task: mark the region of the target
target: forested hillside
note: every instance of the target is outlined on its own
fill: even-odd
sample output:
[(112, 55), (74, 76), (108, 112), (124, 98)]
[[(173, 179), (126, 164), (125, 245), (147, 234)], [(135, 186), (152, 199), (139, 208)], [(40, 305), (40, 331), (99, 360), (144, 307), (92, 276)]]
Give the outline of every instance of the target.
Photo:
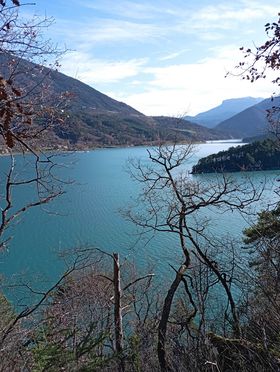
[[(199, 126), (179, 118), (146, 116), (124, 103), (113, 99), (76, 79), (67, 76), (53, 69), (46, 68), (23, 59), (13, 57), (9, 54), (0, 52), (0, 73), (7, 81), (15, 64), (17, 71), (25, 71), (30, 73), (17, 73), (14, 78), (18, 88), (25, 92), (29, 91), (34, 100), (44, 92), (48, 99), (45, 103), (46, 107), (56, 107), (57, 112), (51, 124), (46, 125), (46, 120), (38, 118), (32, 122), (34, 133), (44, 130), (44, 148), (54, 149), (59, 148), (74, 150), (108, 146), (121, 146), (152, 145), (160, 142), (177, 141), (201, 141), (228, 138), (227, 134)], [(65, 101), (57, 107), (57, 102)], [(36, 140), (36, 135), (34, 135), (33, 144)], [(36, 115), (31, 115), (32, 120)]]
[(272, 139), (268, 139), (263, 141), (259, 141), (249, 144), (243, 146), (233, 147), (226, 151), (223, 151), (206, 157), (199, 160), (198, 164), (193, 167), (192, 173), (197, 174), (201, 173), (224, 172), (256, 171), (267, 170), (273, 170), (280, 169), (280, 149)]

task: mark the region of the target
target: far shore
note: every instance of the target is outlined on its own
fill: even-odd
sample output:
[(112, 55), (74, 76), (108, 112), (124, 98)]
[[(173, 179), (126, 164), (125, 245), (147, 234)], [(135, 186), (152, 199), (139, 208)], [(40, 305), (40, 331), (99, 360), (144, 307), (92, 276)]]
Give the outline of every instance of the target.
[[(50, 148), (52, 147), (42, 148), (37, 151), (42, 154), (52, 152), (57, 153), (66, 153), (85, 152), (98, 150), (105, 149), (114, 149), (142, 147), (152, 147), (161, 145), (157, 142), (158, 143), (146, 143), (134, 145), (135, 144), (127, 145), (112, 145), (81, 147), (79, 145), (75, 147), (68, 146), (66, 145), (62, 145), (58, 147)], [(195, 145), (204, 144), (209, 144), (230, 143), (234, 144), (239, 143), (244, 143), (242, 139), (230, 139), (228, 140), (210, 140), (190, 142), (185, 141), (178, 143), (178, 145), (191, 144)], [(21, 150), (12, 151), (12, 155), (20, 155), (31, 154), (31, 152), (27, 150), (23, 153)], [(0, 157), (5, 157), (11, 155), (10, 152), (2, 149), (0, 152)], [(164, 145), (172, 145), (174, 142), (165, 142)], [(34, 153), (37, 153), (35, 148)]]

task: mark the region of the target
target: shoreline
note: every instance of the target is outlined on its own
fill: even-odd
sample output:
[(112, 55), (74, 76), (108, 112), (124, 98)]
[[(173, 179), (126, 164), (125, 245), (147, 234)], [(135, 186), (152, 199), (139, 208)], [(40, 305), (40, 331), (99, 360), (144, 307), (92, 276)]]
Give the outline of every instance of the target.
[[(65, 145), (61, 145), (61, 147), (48, 148), (50, 147), (38, 149), (39, 154), (43, 155), (51, 152), (58, 153), (67, 153), (86, 152), (105, 149), (124, 149), (140, 147), (152, 147), (159, 146), (161, 143), (145, 143), (147, 144), (127, 145), (96, 146), (90, 147), (92, 146), (82, 148), (78, 146), (72, 148)], [(177, 145), (183, 145), (190, 144), (194, 145), (205, 144), (219, 144), (226, 143), (230, 144), (230, 143), (234, 144), (238, 143), (243, 144), (242, 139), (233, 139), (229, 140), (210, 140), (190, 142), (186, 141), (178, 143)], [(0, 152), (0, 157), (6, 157), (12, 155), (29, 155), (33, 153), (30, 151), (23, 152), (18, 150), (18, 151), (7, 152), (2, 149)], [(175, 142), (167, 141), (161, 145), (171, 145)], [(37, 151), (35, 148), (34, 152)]]

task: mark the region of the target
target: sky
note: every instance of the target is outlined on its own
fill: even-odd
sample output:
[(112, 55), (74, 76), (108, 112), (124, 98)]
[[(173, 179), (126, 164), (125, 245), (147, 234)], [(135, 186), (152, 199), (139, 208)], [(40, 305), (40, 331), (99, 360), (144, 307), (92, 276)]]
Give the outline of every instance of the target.
[[(206, 0), (195, 1), (187, 0), (136, 0), (38, 0), (35, 6), (30, 6), (28, 12), (41, 16), (54, 17), (54, 22), (46, 33), (59, 47), (69, 49), (62, 58), (60, 71), (81, 81), (109, 96), (130, 105), (146, 115), (167, 115), (172, 116), (195, 115), (218, 105), (225, 99), (250, 96), (267, 98), (272, 94), (274, 88), (269, 78), (252, 83), (242, 80), (235, 67), (243, 58), (240, 46), (254, 48), (266, 40), (264, 24), (278, 20), (279, 0), (262, 1), (256, 0), (216, 0), (212, 1)], [(229, 76), (224, 78), (229, 71)]]

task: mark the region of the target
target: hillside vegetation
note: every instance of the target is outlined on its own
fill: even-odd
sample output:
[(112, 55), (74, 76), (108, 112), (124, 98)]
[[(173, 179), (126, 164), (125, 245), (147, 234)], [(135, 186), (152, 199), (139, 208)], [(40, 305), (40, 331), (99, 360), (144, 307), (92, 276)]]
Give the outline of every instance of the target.
[(273, 170), (280, 169), (280, 148), (276, 145), (274, 141), (270, 139), (267, 139), (263, 141), (257, 141), (251, 144), (243, 145), (245, 146), (231, 147), (229, 150), (220, 152), (206, 157), (199, 160), (198, 164), (193, 167), (192, 173), (197, 174), (201, 173), (224, 172), (254, 171), (269, 170)]
[[(59, 113), (60, 120), (53, 120), (52, 124), (44, 127), (44, 148), (85, 149), (108, 146), (121, 146), (152, 145), (161, 142), (177, 141), (181, 142), (188, 141), (202, 141), (229, 138), (226, 134), (199, 126), (179, 118), (167, 117), (148, 117), (122, 102), (117, 101), (76, 79), (67, 76), (57, 71), (40, 66), (20, 58), (13, 58), (8, 54), (0, 53), (0, 73), (7, 81), (11, 72), (7, 66), (16, 64), (18, 69), (29, 73), (19, 74), (16, 78), (17, 86), (30, 95), (35, 102), (44, 90), (47, 93), (50, 107), (55, 107), (63, 96), (67, 98)], [(33, 132), (40, 132), (45, 121), (36, 119), (33, 123)], [(42, 148), (42, 143), (37, 144)]]

